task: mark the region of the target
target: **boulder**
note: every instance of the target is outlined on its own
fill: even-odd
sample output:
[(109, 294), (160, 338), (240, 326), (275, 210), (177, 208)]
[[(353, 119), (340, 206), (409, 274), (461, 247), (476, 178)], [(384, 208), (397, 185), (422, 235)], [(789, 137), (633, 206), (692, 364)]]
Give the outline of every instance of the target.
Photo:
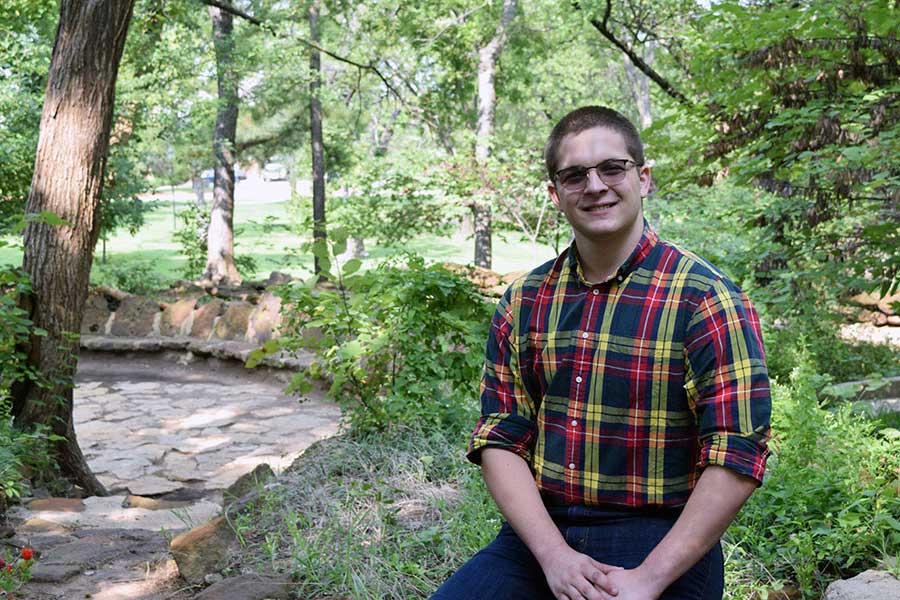
[(104, 294), (93, 293), (89, 295), (85, 304), (81, 327), (81, 334), (89, 334), (104, 335), (106, 325), (112, 312), (109, 306), (109, 302)]
[(69, 512), (83, 512), (85, 508), (84, 502), (78, 498), (49, 497), (51, 498), (36, 499), (27, 503), (27, 508), (32, 511)]
[(824, 600), (883, 600), (900, 598), (900, 581), (888, 571), (868, 570), (852, 578), (833, 582), (828, 587), (825, 593)]
[(163, 310), (160, 327), (160, 335), (169, 337), (180, 335), (182, 326), (186, 320), (190, 317), (196, 305), (196, 299), (190, 298), (171, 303)]
[(276, 271), (272, 271), (268, 279), (264, 282), (266, 287), (281, 285), (292, 281), (292, 277), (290, 275)]
[(247, 331), (247, 341), (260, 345), (277, 335), (277, 329), (281, 322), (281, 298), (269, 292), (265, 292), (260, 298), (255, 308), (250, 315)]
[(250, 316), (254, 309), (253, 305), (247, 302), (239, 301), (228, 303), (223, 315), (214, 326), (213, 336), (215, 339), (243, 341), (247, 333)]
[(223, 495), (224, 505), (226, 508), (234, 502), (255, 491), (257, 487), (263, 485), (276, 476), (268, 464), (263, 463), (256, 466), (254, 470), (241, 476), (230, 486), (225, 491)]
[(230, 552), (236, 545), (235, 535), (226, 519), (221, 516), (176, 537), (172, 541), (170, 547), (181, 576), (188, 582), (192, 584), (202, 583), (208, 573), (219, 571), (228, 566), (228, 560)]
[(152, 299), (140, 296), (131, 296), (124, 298), (115, 313), (115, 317), (111, 329), (111, 334), (115, 336), (134, 337), (145, 337), (152, 334), (155, 319), (159, 312), (159, 305)]
[(258, 575), (242, 575), (224, 579), (214, 584), (193, 597), (193, 600), (282, 600), (290, 598), (291, 580), (272, 577), (265, 577)]
[(225, 309), (225, 303), (219, 299), (214, 299), (209, 302), (199, 307), (194, 313), (194, 317), (190, 335), (193, 337), (205, 340), (209, 338), (213, 330), (213, 326), (216, 318), (220, 316)]

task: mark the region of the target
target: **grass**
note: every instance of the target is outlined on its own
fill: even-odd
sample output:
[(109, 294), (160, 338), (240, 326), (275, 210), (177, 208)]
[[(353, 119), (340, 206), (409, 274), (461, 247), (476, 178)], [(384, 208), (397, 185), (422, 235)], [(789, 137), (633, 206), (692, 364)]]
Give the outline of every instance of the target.
[(464, 561), (491, 540), (499, 528), (500, 517), (481, 480), (479, 472), (462, 457), (466, 434), (400, 429), (377, 439), (342, 436), (316, 443), (247, 510), (231, 518), (243, 548), (233, 564), (245, 567), (250, 563), (259, 570), (291, 576), (296, 583), (295, 597), (313, 600), (328, 597), (404, 600), (427, 597)]
[[(265, 279), (275, 270), (306, 278), (312, 271), (312, 257), (302, 251), (302, 245), (310, 236), (297, 233), (298, 226), (286, 202), (236, 204), (234, 217), (236, 253), (253, 256), (258, 269), (253, 273), (241, 273), (247, 279)], [(126, 231), (118, 231), (106, 241), (107, 268), (146, 264), (164, 282), (181, 278), (186, 261), (172, 235), (181, 224), (173, 215), (173, 203), (165, 201), (155, 201), (153, 210), (145, 215), (145, 224), (134, 237)], [(541, 245), (534, 246), (515, 233), (498, 232), (493, 239), (493, 269), (501, 273), (530, 269), (556, 256), (551, 247)], [(474, 242), (471, 238), (423, 235), (404, 245), (403, 249), (424, 256), (426, 260), (467, 264), (472, 263)], [(378, 261), (398, 253), (401, 249), (375, 246), (370, 240), (366, 246), (370, 255), (363, 263), (363, 269), (370, 268)], [(16, 248), (0, 247), (0, 264), (21, 264), (22, 252)], [(103, 269), (102, 257), (103, 243), (101, 239), (95, 251), (94, 269)], [(175, 213), (187, 207), (188, 203), (174, 202)], [(10, 242), (20, 241), (7, 237)]]

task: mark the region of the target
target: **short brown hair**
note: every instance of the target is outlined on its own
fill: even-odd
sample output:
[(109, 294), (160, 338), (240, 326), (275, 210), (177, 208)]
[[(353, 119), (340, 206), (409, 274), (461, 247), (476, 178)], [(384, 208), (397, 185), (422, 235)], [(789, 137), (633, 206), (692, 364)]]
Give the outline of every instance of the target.
[(587, 106), (573, 110), (562, 118), (554, 127), (551, 132), (545, 147), (544, 156), (549, 178), (552, 182), (558, 169), (558, 153), (559, 147), (564, 137), (571, 134), (577, 134), (596, 127), (605, 127), (620, 133), (624, 139), (627, 150), (635, 162), (641, 167), (644, 163), (643, 145), (637, 130), (630, 120), (620, 113), (610, 108), (601, 106)]

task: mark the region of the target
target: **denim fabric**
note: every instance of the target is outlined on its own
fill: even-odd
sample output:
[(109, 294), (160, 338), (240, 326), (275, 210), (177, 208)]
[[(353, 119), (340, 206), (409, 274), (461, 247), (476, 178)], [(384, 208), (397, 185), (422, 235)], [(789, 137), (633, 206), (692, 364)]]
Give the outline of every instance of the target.
[[(504, 522), (497, 537), (451, 576), (430, 599), (435, 600), (554, 600), (537, 560), (508, 524)], [(637, 567), (667, 533), (674, 523), (677, 513), (643, 513), (607, 511), (582, 507), (551, 507), (549, 511), (564, 537), (571, 547), (603, 563), (631, 568)], [(721, 600), (724, 586), (724, 571), (721, 547), (718, 542), (704, 557), (665, 591), (660, 600)]]

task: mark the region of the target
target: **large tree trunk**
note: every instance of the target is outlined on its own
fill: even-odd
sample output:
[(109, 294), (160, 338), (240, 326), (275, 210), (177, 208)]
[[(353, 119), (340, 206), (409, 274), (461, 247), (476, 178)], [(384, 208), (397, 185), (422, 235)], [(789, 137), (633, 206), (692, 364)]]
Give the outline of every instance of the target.
[(240, 285), (241, 279), (234, 262), (234, 246), (233, 223), (235, 181), (234, 172), (236, 127), (238, 114), (238, 82), (234, 67), (233, 15), (210, 5), (209, 10), (213, 25), (218, 87), (218, 103), (213, 144), (215, 158), (213, 200), (207, 237), (207, 265), (201, 279), (212, 284)]
[(93, 496), (107, 493), (90, 470), (79, 448), (74, 430), (72, 389), (79, 351), (78, 339), (94, 250), (100, 230), (99, 213), (113, 111), (117, 73), (133, 8), (133, 0), (62, 0), (56, 39), (51, 60), (32, 183), (26, 206), (26, 213), (53, 212), (67, 222), (62, 225), (30, 222), (25, 230), (23, 268), (32, 280), (32, 294), (22, 300), (35, 326), (48, 332), (46, 336), (33, 336), (25, 349), (28, 365), (39, 373), (46, 388), (31, 381), (18, 381), (13, 388), (13, 412), (16, 424), (24, 428), (43, 423), (64, 439), (54, 443), (52, 450), (65, 477)]
[(191, 176), (192, 189), (195, 196), (195, 204), (198, 209), (203, 210), (206, 208), (205, 193), (205, 183), (203, 180), (199, 171), (193, 170)]
[[(478, 120), (475, 147), (476, 162), (483, 167), (489, 158), (496, 104), (495, 81), (496, 64), (507, 38), (507, 29), (515, 14), (517, 0), (504, 0), (501, 19), (493, 37), (488, 44), (479, 50), (478, 85)], [(491, 268), (492, 258), (491, 238), (492, 234), (490, 199), (475, 197), (472, 204), (475, 240), (475, 251), (474, 262), (478, 267)]]
[[(325, 164), (322, 122), (322, 109), (319, 97), (319, 88), (321, 84), (321, 65), (320, 52), (314, 48), (310, 48), (309, 66), (311, 79), (309, 84), (310, 96), (310, 114), (312, 174), (314, 241), (324, 241), (326, 237), (325, 194)], [(318, 22), (319, 14), (319, 3), (315, 1), (310, 4), (308, 15), (310, 30), (310, 38), (317, 45), (320, 39)], [(314, 271), (315, 275), (319, 275), (321, 270), (319, 258), (315, 256)]]
[[(652, 125), (651, 102), (649, 84), (650, 81), (648, 76), (637, 69), (634, 64), (628, 56), (623, 56), (626, 77), (639, 114), (640, 121), (642, 130)], [(645, 46), (644, 60), (647, 65), (652, 67), (654, 60), (655, 48), (656, 42), (650, 39)]]

